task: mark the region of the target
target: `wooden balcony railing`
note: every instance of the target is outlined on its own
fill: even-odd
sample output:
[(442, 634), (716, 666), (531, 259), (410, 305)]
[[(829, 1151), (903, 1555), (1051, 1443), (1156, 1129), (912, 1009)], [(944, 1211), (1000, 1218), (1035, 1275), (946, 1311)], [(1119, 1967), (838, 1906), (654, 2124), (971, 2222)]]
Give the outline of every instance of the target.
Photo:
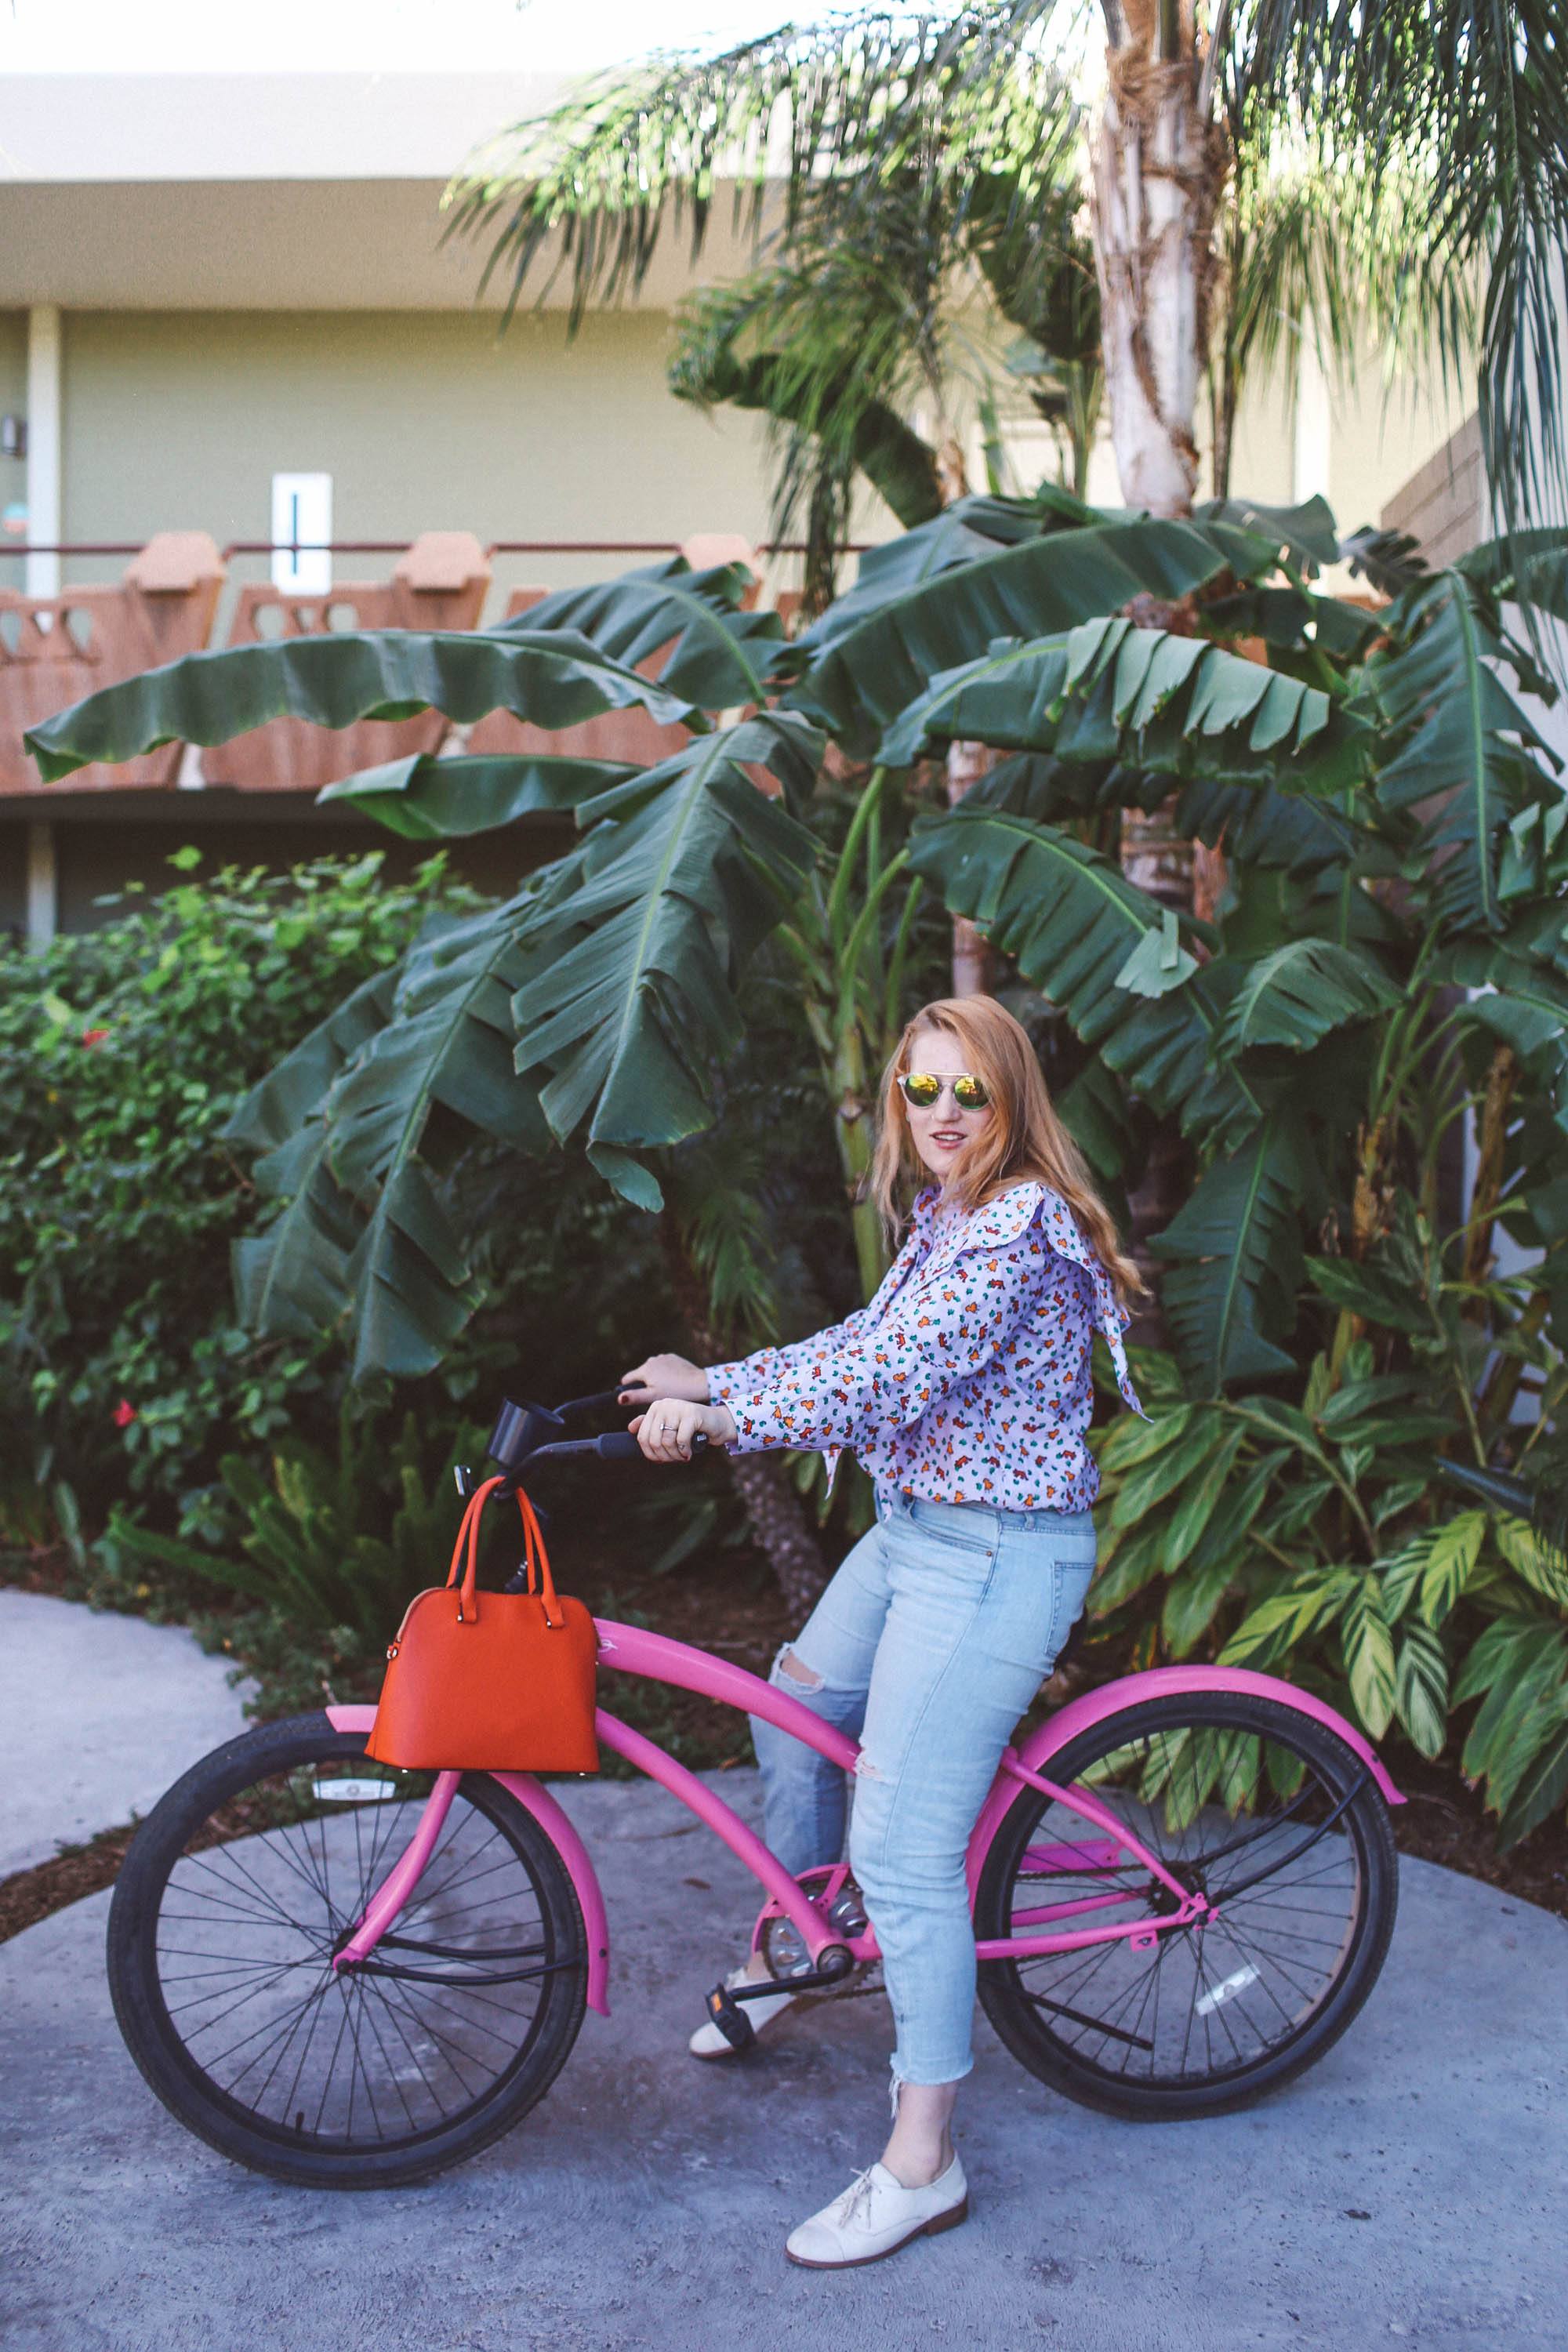
[[(0, 546), (0, 564), (29, 554), (86, 559), (131, 556), (120, 582), (68, 586), (53, 598), (31, 597), (0, 585), (0, 799), (202, 783), (250, 793), (310, 792), (359, 769), (444, 746), (452, 733), (438, 712), (400, 722), (363, 721), (340, 731), (281, 719), (199, 755), (176, 743), (120, 766), (95, 765), (46, 788), (22, 745), (25, 730), (100, 688), (211, 645), (230, 563), (284, 551), (272, 542), (235, 541), (220, 550), (205, 532), (171, 532), (137, 548), (112, 542), (79, 542), (47, 547)], [(323, 595), (307, 595), (263, 583), (240, 584), (222, 635), (227, 646), (356, 628), (465, 629), (479, 625), (492, 583), (495, 559), (525, 556), (639, 558), (684, 553), (694, 568), (801, 552), (795, 542), (753, 547), (739, 535), (701, 534), (682, 543), (649, 541), (497, 541), (486, 548), (469, 533), (435, 532), (406, 541), (331, 541), (331, 554), (396, 556), (390, 581), (342, 581)], [(679, 748), (688, 735), (632, 709), (551, 734), (498, 712), (469, 730), (464, 748), (475, 752), (541, 751), (651, 764)], [(549, 592), (526, 584), (507, 592), (499, 618), (525, 614)], [(799, 603), (796, 593), (784, 589), (773, 600), (787, 617)], [(642, 665), (647, 675), (658, 675), (659, 655)]]

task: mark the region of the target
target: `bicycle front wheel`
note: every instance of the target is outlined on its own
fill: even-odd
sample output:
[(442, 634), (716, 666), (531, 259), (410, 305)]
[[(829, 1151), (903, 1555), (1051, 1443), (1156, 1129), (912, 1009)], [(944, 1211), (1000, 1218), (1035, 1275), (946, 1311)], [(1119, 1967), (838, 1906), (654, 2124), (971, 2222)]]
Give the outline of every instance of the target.
[(363, 1734), (337, 1733), (322, 1713), (273, 1724), (239, 1738), (203, 1759), (168, 1791), (138, 1832), (117, 1882), (108, 1929), (108, 1971), (119, 2026), (146, 2081), (176, 2117), (223, 2154), (288, 2182), (338, 2188), (395, 2186), (425, 2179), (486, 2147), (512, 2126), (548, 2088), (572, 2048), (585, 2008), (586, 1942), (574, 1889), (554, 1847), (522, 1805), (489, 1775), (465, 1774), (409, 1904), (364, 1970), (335, 1971), (331, 1961), (415, 1832), (434, 1779), (366, 1760)]
[(1081, 2104), (1135, 2119), (1168, 2120), (1233, 2110), (1304, 2071), (1343, 2032), (1368, 1996), (1389, 1947), (1397, 1903), (1397, 1855), (1384, 1799), (1360, 1756), (1329, 1728), (1279, 1703), (1235, 1693), (1194, 1693), (1138, 1704), (1087, 1731), (1045, 1767), (1045, 1778), (1106, 1808), (1181, 1884), (1217, 1906), (1203, 1925), (1158, 1931), (1182, 1899), (1088, 1819), (1026, 1785), (998, 1827), (976, 1892), (975, 1933), (983, 1939), (1135, 1922), (1156, 1929), (1153, 1944), (1139, 1950), (1126, 1937), (1043, 1956), (981, 1963), (980, 2000), (1003, 2042), (1039, 2079)]

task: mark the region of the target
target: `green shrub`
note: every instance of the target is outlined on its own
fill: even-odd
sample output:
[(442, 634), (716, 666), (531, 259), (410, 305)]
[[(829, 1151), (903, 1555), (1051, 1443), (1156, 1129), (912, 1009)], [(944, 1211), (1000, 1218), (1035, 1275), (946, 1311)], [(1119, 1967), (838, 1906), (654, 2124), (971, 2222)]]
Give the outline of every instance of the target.
[(228, 1246), (255, 1223), (256, 1195), (241, 1160), (222, 1140), (223, 1127), (246, 1090), (354, 983), (400, 956), (437, 907), (475, 902), (446, 882), (437, 858), (404, 888), (383, 883), (380, 856), (309, 862), (282, 876), (227, 869), (200, 881), (197, 852), (184, 849), (171, 861), (187, 877), (156, 900), (126, 896), (122, 911), (98, 931), (58, 939), (42, 954), (0, 950), (0, 1417), (9, 1435), (0, 1534), (26, 1541), (76, 1496), (89, 1524), (121, 1494), (177, 1508), (212, 1486), (218, 1453), (241, 1440), (264, 1447), (295, 1425), (301, 1402), (322, 1390), (327, 1339), (258, 1345), (233, 1327)]
[(264, 1464), (242, 1454), (224, 1456), (219, 1473), (241, 1531), (236, 1550), (196, 1546), (136, 1524), (116, 1508), (100, 1550), (110, 1570), (149, 1567), (187, 1574), (276, 1610), (299, 1638), (331, 1637), (369, 1653), (384, 1643), (412, 1593), (437, 1580), (447, 1567), (456, 1517), (452, 1472), (458, 1458), (476, 1458), (482, 1442), (478, 1432), (460, 1431), (438, 1466), (433, 1464), (415, 1412), (407, 1412), (395, 1441), (388, 1438), (381, 1413), (341, 1407), (337, 1446), (332, 1451), (298, 1438), (285, 1440)]
[[(1134, 1633), (1133, 1665), (1194, 1657), (1277, 1675), (1340, 1707), (1376, 1742), (1396, 1727), (1426, 1758), (1452, 1753), (1498, 1818), (1500, 1847), (1529, 1834), (1568, 1797), (1568, 1559), (1502, 1498), (1512, 1485), (1486, 1469), (1472, 1363), (1485, 1339), (1466, 1315), (1475, 1286), (1447, 1276), (1431, 1231), (1405, 1206), (1384, 1249), (1364, 1267), (1342, 1259), (1313, 1261), (1314, 1284), (1343, 1307), (1333, 1341), (1292, 1384), (1294, 1392), (1188, 1400), (1172, 1359), (1141, 1351), (1136, 1373), (1150, 1419), (1120, 1418), (1100, 1434), (1102, 1553), (1089, 1612), (1107, 1633)], [(1552, 1347), (1539, 1336), (1521, 1342), (1555, 1408), (1563, 1373)], [(1518, 1430), (1525, 1472), (1543, 1423)], [(1346, 1339), (1346, 1318), (1365, 1308), (1366, 1335)], [(1369, 1313), (1378, 1300), (1402, 1319), (1377, 1327)], [(1527, 1288), (1531, 1272), (1493, 1285)]]
[[(480, 1307), (437, 1373), (351, 1389), (337, 1332), (258, 1342), (236, 1324), (228, 1252), (259, 1216), (245, 1162), (222, 1135), (236, 1102), (351, 983), (387, 961), (431, 917), (465, 903), (433, 862), (408, 889), (388, 889), (373, 856), (350, 864), (318, 861), (281, 877), (229, 871), (124, 907), (100, 931), (59, 940), (43, 956), (0, 956), (0, 1408), (10, 1440), (0, 1497), (0, 1545), (65, 1540), (93, 1601), (195, 1616), (225, 1584), (252, 1599), (244, 1643), (345, 1669), (382, 1643), (412, 1589), (443, 1573), (457, 1516), (447, 1468), (456, 1454), (477, 1460), (497, 1400), (507, 1392), (547, 1402), (604, 1387), (651, 1349), (683, 1345), (660, 1223), (606, 1190), (576, 1148), (536, 1159), (481, 1139), (447, 1161), (443, 1181), (460, 1204)], [(729, 1147), (755, 1205), (774, 1292), (791, 1302), (786, 1333), (832, 1319), (855, 1296), (854, 1259), (835, 1205), (837, 1167), (811, 1046), (788, 976), (765, 957), (748, 980), (748, 1034), (760, 1061), (732, 1074)], [(696, 1549), (743, 1542), (745, 1517), (729, 1484), (640, 1477), (633, 1469), (608, 1489), (567, 1470), (550, 1474), (574, 1523), (602, 1522), (607, 1499), (627, 1559), (673, 1570)]]

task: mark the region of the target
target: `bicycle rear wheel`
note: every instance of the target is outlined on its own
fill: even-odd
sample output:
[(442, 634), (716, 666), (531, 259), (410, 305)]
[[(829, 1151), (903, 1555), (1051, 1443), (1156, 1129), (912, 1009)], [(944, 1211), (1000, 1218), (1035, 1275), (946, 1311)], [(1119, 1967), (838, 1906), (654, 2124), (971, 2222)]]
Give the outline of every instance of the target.
[[(1124, 1938), (1035, 1958), (981, 1963), (980, 2000), (1003, 2042), (1040, 2080), (1081, 2104), (1135, 2119), (1165, 2120), (1234, 2110), (1304, 2071), (1343, 2032), (1372, 1990), (1388, 1948), (1397, 1905), (1397, 1855), (1384, 1799), (1360, 1757), (1332, 1731), (1283, 1705), (1241, 1694), (1198, 1692), (1138, 1704), (1086, 1732), (1045, 1767), (1046, 1778), (1109, 1809), (1182, 1883), (1219, 1906), (1208, 1923), (1164, 1932), (1142, 1952)], [(1025, 1786), (997, 1829), (976, 1894), (975, 1933), (984, 1938), (1143, 1920), (1156, 1922), (1177, 1907), (1177, 1897), (1058, 1800)], [(1039, 1920), (1040, 1910), (1076, 1903), (1094, 1906), (1057, 1921)]]
[(548, 2088), (573, 2046), (585, 2007), (585, 1937), (575, 1894), (556, 1850), (526, 1810), (489, 1775), (465, 1774), (412, 1900), (364, 1970), (336, 1972), (331, 1962), (416, 1829), (433, 1779), (366, 1760), (363, 1734), (337, 1733), (321, 1713), (268, 1726), (214, 1750), (169, 1790), (136, 1834), (117, 1884), (109, 1922), (108, 1967), (117, 2021), (144, 2078), (177, 2118), (227, 2157), (286, 2181), (336, 2188), (394, 2186), (422, 2179), (475, 2153), (509, 2130)]

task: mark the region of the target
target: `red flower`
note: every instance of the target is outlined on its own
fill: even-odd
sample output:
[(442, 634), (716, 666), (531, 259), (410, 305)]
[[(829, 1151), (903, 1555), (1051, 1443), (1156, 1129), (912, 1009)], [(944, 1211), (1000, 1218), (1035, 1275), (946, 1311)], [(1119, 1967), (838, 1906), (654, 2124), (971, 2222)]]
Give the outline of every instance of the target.
[(83, 1030), (80, 1042), (84, 1047), (94, 1047), (102, 1043), (110, 1034), (107, 1027), (90, 1027)]
[(115, 1425), (122, 1429), (127, 1427), (138, 1418), (137, 1411), (127, 1399), (122, 1398), (114, 1410), (112, 1419)]

